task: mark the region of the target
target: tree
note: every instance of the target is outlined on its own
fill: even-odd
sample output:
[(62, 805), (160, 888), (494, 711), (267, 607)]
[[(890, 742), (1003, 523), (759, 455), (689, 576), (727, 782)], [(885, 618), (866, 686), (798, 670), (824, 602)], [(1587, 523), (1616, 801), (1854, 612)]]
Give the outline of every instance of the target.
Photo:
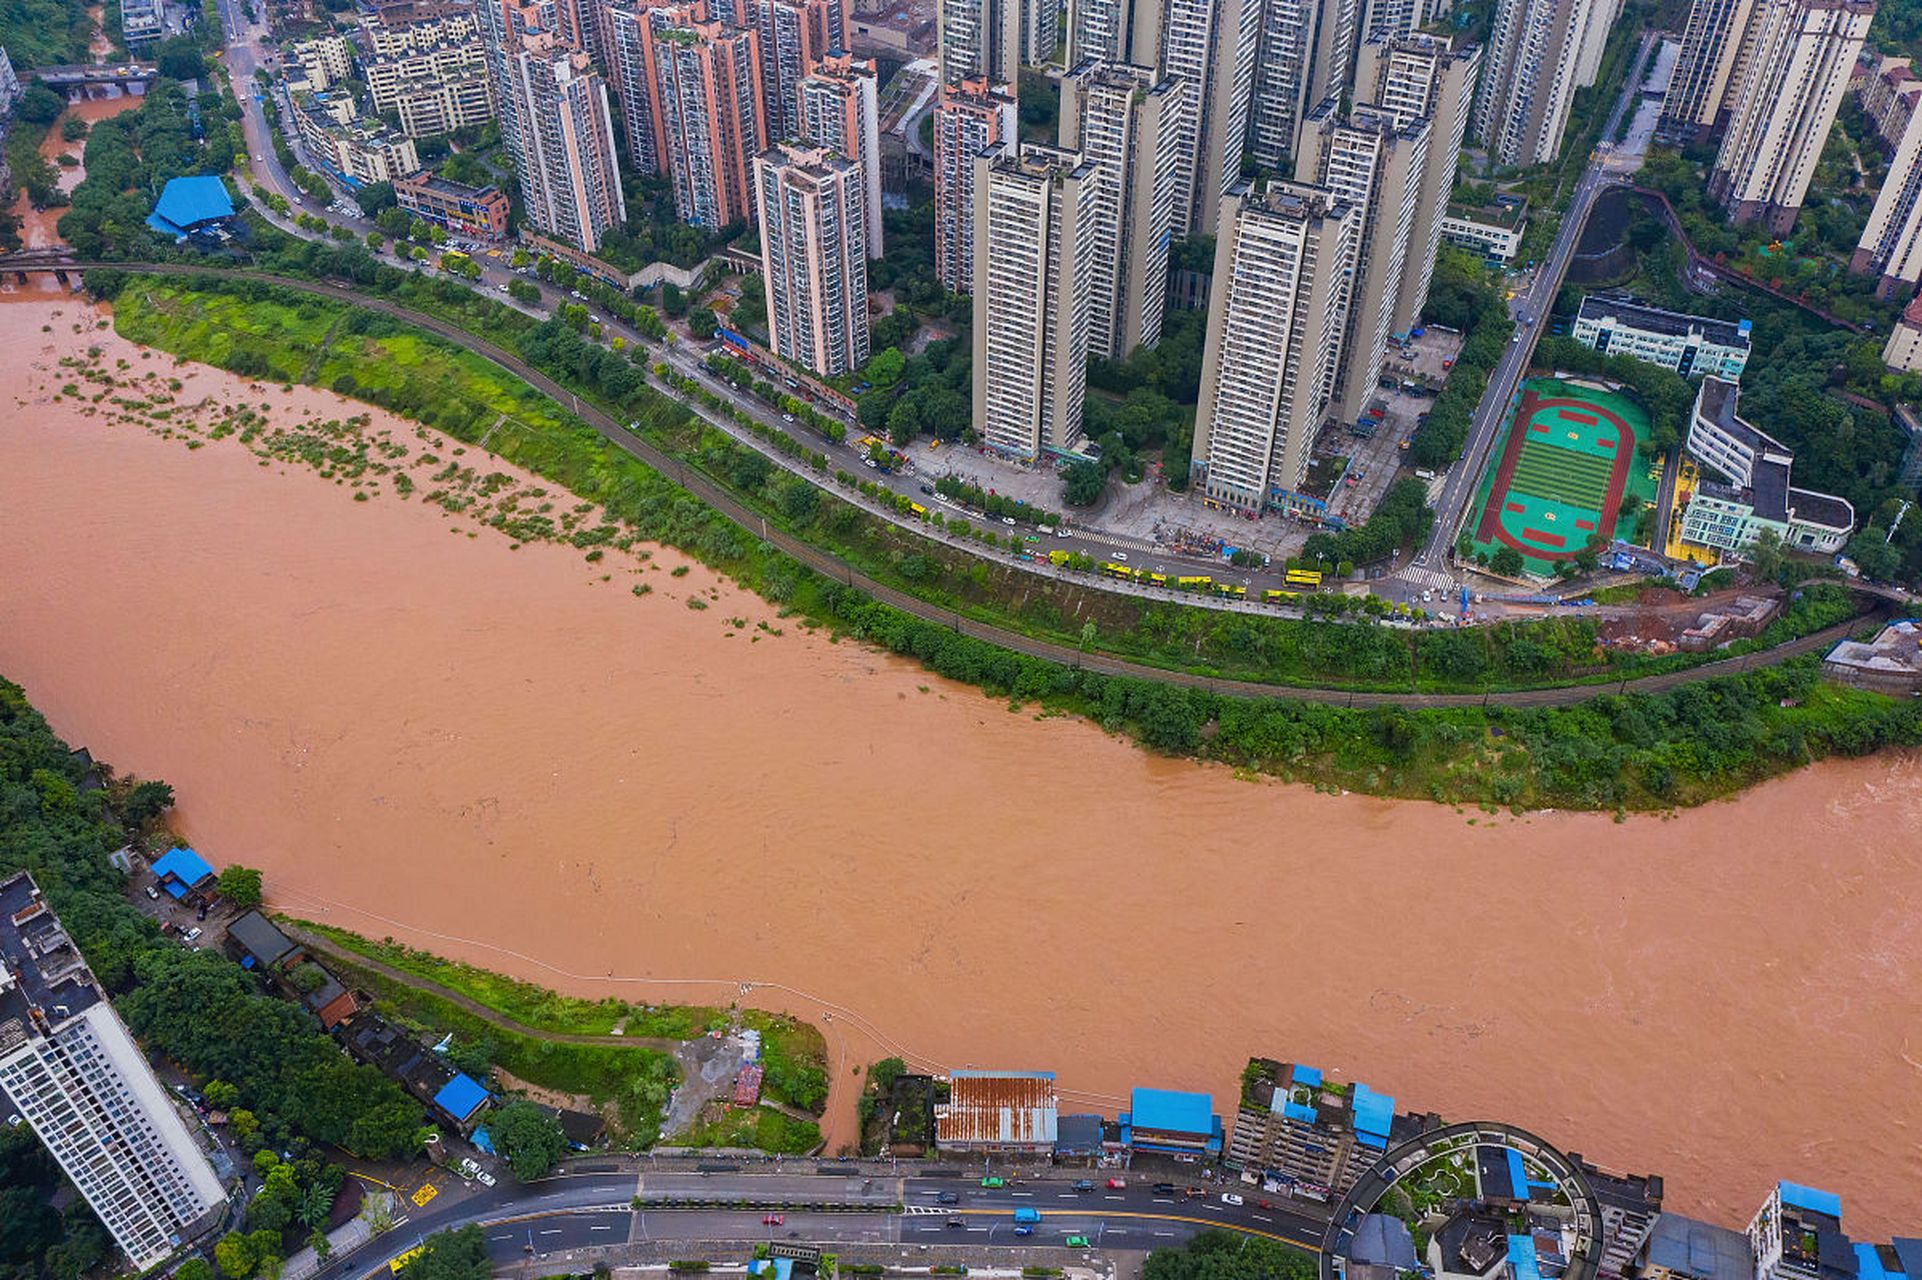
[(898, 348), (889, 346), (872, 357), (863, 371), (866, 378), (879, 388), (891, 387), (901, 379), (906, 366), (906, 359)]
[(704, 340), (711, 339), (718, 329), (718, 320), (712, 309), (704, 306), (691, 309), (688, 315), (687, 322), (690, 333), (698, 339)]
[(1084, 459), (1078, 459), (1068, 465), (1064, 472), (1064, 500), (1069, 506), (1085, 507), (1091, 505), (1099, 499), (1106, 486), (1107, 472), (1101, 465)]
[(499, 1109), (490, 1121), (488, 1126), (496, 1147), (518, 1178), (527, 1181), (544, 1176), (567, 1148), (567, 1141), (556, 1119), (529, 1102), (516, 1100)]
[(51, 125), (65, 109), (65, 100), (57, 93), (37, 81), (29, 85), (14, 107), (14, 114), (16, 118), (29, 124), (43, 126)]
[(216, 1244), (214, 1252), (215, 1262), (222, 1274), (232, 1280), (246, 1280), (254, 1274), (258, 1265), (258, 1256), (252, 1236), (236, 1232), (231, 1232)]
[(245, 910), (257, 907), (262, 900), (262, 872), (235, 863), (222, 869), (217, 879), (216, 887), (219, 894), (237, 907)]
[(1524, 571), (1524, 561), (1521, 552), (1516, 548), (1504, 545), (1500, 547), (1494, 552), (1490, 566), (1494, 573), (1501, 576), (1513, 577), (1518, 576)]
[(129, 824), (136, 827), (144, 826), (147, 821), (158, 816), (174, 804), (174, 794), (169, 784), (158, 781), (143, 781), (133, 787), (123, 808), (124, 816)]
[(1764, 581), (1773, 581), (1779, 578), (1785, 563), (1785, 558), (1780, 534), (1772, 528), (1763, 527), (1747, 550), (1750, 561), (1757, 578)]
[(160, 74), (174, 80), (193, 80), (203, 77), (206, 69), (200, 50), (193, 37), (182, 35), (162, 42), (155, 49), (155, 60)]
[(268, 1280), (278, 1280), (283, 1262), (280, 1230), (275, 1228), (252, 1231), (248, 1237), (253, 1247), (256, 1259), (256, 1272)]
[(176, 1280), (213, 1280), (214, 1275), (213, 1268), (204, 1258), (196, 1256), (189, 1258), (178, 1267), (174, 1274)]
[(898, 445), (906, 445), (914, 439), (921, 429), (921, 418), (917, 401), (910, 396), (904, 396), (894, 406), (888, 417), (888, 430), (891, 440)]
[(401, 1271), (408, 1280), (487, 1280), (491, 1273), (484, 1233), (479, 1226), (471, 1225), (458, 1230), (438, 1232), (428, 1236), (422, 1243), (421, 1250)]

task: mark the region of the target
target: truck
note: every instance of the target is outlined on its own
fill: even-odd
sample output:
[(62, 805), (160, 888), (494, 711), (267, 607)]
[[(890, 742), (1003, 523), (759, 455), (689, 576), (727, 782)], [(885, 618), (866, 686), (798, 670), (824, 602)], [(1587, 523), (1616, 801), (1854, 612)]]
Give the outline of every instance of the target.
[(1041, 1218), (1040, 1211), (1031, 1207), (1024, 1206), (1013, 1209), (1013, 1221), (1019, 1224), (1037, 1224)]

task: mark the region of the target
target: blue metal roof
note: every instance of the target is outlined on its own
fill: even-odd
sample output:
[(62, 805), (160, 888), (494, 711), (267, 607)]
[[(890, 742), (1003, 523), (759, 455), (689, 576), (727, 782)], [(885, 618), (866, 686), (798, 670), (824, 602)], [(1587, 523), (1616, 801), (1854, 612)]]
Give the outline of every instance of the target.
[(457, 1074), (435, 1094), (434, 1105), (455, 1118), (464, 1122), (487, 1101), (489, 1095), (484, 1087), (462, 1072)]
[(1285, 1101), (1281, 1109), (1285, 1117), (1298, 1122), (1312, 1125), (1318, 1122), (1319, 1116), (1315, 1108), (1291, 1101)]
[(197, 224), (234, 216), (235, 210), (223, 180), (219, 176), (200, 175), (174, 178), (166, 184), (147, 222), (148, 226), (165, 234), (184, 235)]
[(1191, 1134), (1205, 1137), (1214, 1132), (1215, 1124), (1211, 1096), (1207, 1094), (1136, 1087), (1131, 1094), (1132, 1127), (1154, 1131)]
[(1354, 1085), (1352, 1105), (1353, 1125), (1358, 1140), (1376, 1149), (1384, 1149), (1392, 1126), (1395, 1101), (1393, 1097), (1375, 1092), (1364, 1083)]
[(1292, 1067), (1291, 1082), (1318, 1088), (1323, 1082), (1323, 1074), (1319, 1068), (1296, 1064)]
[(154, 862), (152, 870), (157, 877), (163, 879), (172, 876), (190, 887), (213, 875), (212, 867), (191, 848), (176, 846)]
[(1839, 1221), (1842, 1213), (1841, 1199), (1835, 1194), (1783, 1180), (1778, 1185), (1781, 1200), (1786, 1205), (1826, 1215)]
[(1899, 1280), (1905, 1274), (1900, 1270), (1892, 1271), (1884, 1266), (1877, 1246), (1867, 1243), (1854, 1243), (1853, 1250), (1856, 1258), (1858, 1280)]
[(1508, 1261), (1513, 1280), (1542, 1280), (1534, 1243), (1531, 1236), (1524, 1234), (1509, 1234), (1507, 1238)]

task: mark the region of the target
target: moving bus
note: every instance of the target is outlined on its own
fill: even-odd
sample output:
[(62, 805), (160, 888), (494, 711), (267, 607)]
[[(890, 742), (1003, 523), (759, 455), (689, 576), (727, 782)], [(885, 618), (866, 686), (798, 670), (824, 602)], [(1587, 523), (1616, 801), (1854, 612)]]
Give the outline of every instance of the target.
[(1234, 585), (1222, 583), (1216, 585), (1216, 591), (1222, 595), (1234, 598), (1245, 598), (1247, 593), (1246, 585)]
[(1103, 563), (1101, 567), (1104, 572), (1113, 577), (1133, 579), (1134, 571), (1125, 565), (1111, 561)]
[(1177, 587), (1187, 590), (1206, 590), (1212, 587), (1214, 581), (1210, 576), (1203, 575), (1199, 576), (1181, 576), (1177, 578), (1176, 583)]
[(1146, 580), (1153, 585), (1164, 587), (1167, 585), (1167, 575), (1160, 572), (1150, 572), (1146, 574)]
[(399, 1274), (411, 1262), (425, 1253), (424, 1246), (418, 1246), (393, 1258), (389, 1263), (390, 1269), (394, 1274)]
[(1302, 569), (1288, 569), (1285, 575), (1285, 584), (1313, 587), (1318, 587), (1321, 583), (1323, 576), (1321, 572)]
[(1299, 593), (1291, 591), (1276, 589), (1269, 589), (1264, 591), (1263, 598), (1266, 602), (1280, 604), (1293, 604), (1299, 600)]

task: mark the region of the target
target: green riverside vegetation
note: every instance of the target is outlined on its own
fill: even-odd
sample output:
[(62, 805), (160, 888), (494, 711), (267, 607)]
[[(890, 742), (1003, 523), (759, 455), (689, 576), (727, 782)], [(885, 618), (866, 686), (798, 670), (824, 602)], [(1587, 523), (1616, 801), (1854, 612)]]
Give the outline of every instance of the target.
[[(973, 640), (823, 579), (764, 544), (556, 408), (541, 427), (529, 405), (521, 429), (496, 432), (488, 448), (602, 506), (602, 525), (565, 532), (498, 511), (488, 521), (517, 538), (652, 539), (675, 544), (786, 608), (1022, 705), (1081, 713), (1158, 751), (1199, 756), (1290, 779), (1439, 801), (1616, 809), (1695, 803), (1825, 755), (1922, 742), (1922, 707), (1821, 683), (1813, 658), (1657, 695), (1603, 696), (1572, 708), (1353, 709), (1281, 699), (1247, 699), (1069, 668)], [(639, 381), (640, 370), (562, 326), (509, 315), (456, 286), (401, 277), (371, 291), (455, 316), (641, 424), (641, 430), (785, 525), (886, 580), (975, 616), (1073, 644), (1089, 642), (1125, 657), (1235, 675), (1472, 691), (1626, 676), (1687, 665), (1689, 659), (1610, 658), (1597, 652), (1592, 622), (1563, 619), (1458, 631), (1412, 632), (1181, 608), (1043, 580), (947, 550), (870, 517), (772, 466)], [(306, 351), (302, 374), (337, 389), (386, 404), (474, 444), (501, 414), (448, 392), (442, 369), (462, 366), (523, 406), (531, 392), (499, 369), (380, 316), (253, 282), (200, 277), (190, 285), (97, 271), (89, 283), (117, 297), (116, 325), (134, 340), (251, 373), (296, 362), (270, 334), (337, 331), (324, 352)], [(1819, 629), (1850, 615), (1840, 591), (1812, 588), (1760, 644)], [(408, 352), (436, 351), (433, 379), (408, 380), (384, 339), (404, 333)], [(207, 321), (238, 297), (255, 319), (225, 329)], [(370, 471), (384, 465), (361, 449), (356, 464)]]

